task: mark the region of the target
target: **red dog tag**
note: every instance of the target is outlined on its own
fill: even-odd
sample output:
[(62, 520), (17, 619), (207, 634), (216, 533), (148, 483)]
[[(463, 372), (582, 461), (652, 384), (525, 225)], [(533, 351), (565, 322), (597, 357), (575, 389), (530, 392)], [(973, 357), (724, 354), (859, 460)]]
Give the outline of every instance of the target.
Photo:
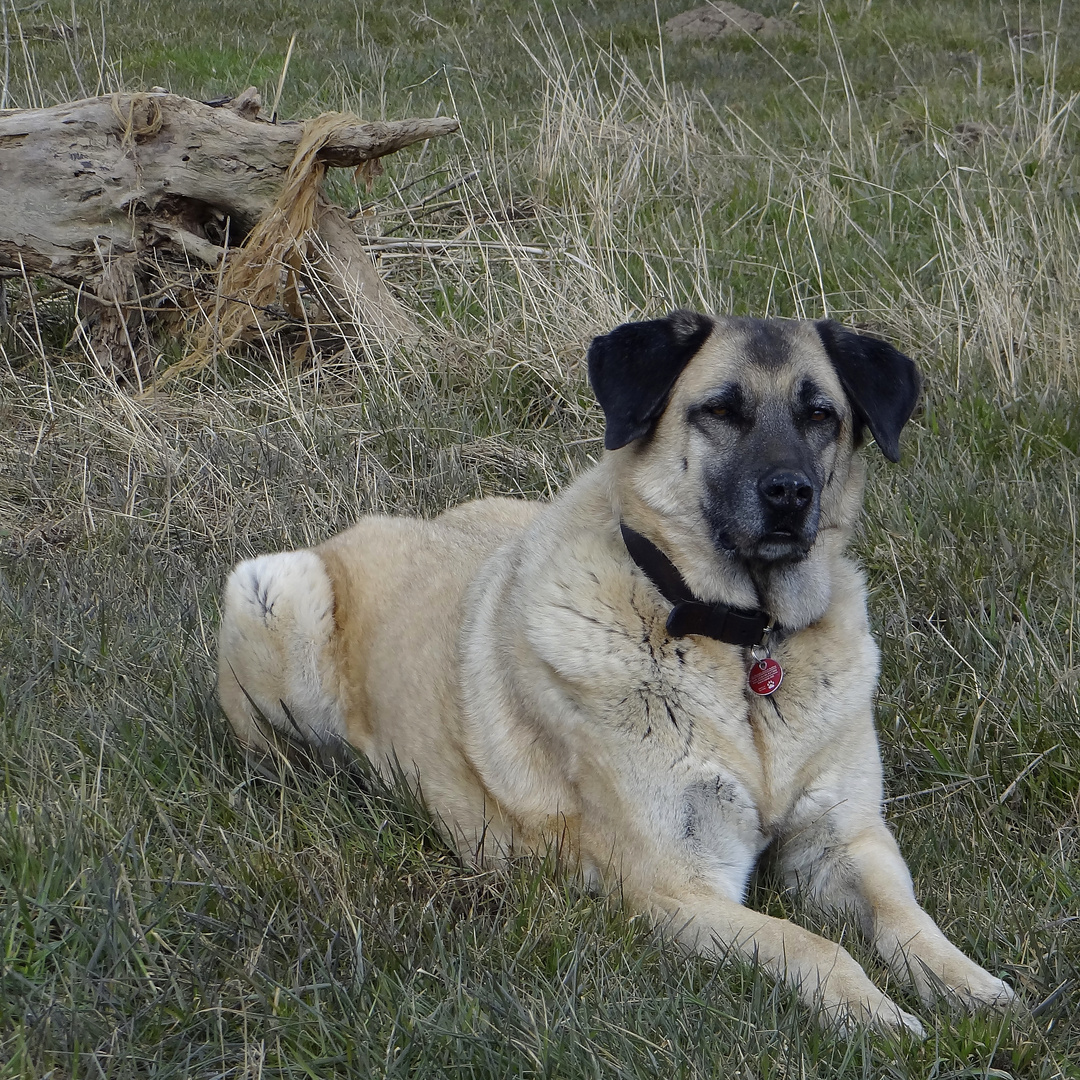
[(755, 693), (761, 696), (769, 696), (779, 688), (783, 679), (783, 671), (781, 665), (774, 659), (768, 657), (753, 662), (750, 668), (748, 679), (750, 689)]

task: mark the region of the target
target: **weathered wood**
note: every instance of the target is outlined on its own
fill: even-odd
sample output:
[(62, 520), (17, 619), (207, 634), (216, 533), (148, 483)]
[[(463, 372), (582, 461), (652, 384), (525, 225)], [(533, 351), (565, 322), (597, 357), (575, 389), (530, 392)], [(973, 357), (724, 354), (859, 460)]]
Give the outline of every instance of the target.
[[(136, 302), (143, 285), (158, 278), (162, 257), (198, 270), (213, 270), (226, 250), (238, 248), (257, 222), (275, 206), (305, 130), (304, 123), (270, 123), (258, 119), (259, 95), (251, 88), (232, 101), (211, 105), (167, 93), (128, 93), (78, 101), (40, 110), (10, 111), (0, 114), (0, 269), (57, 277), (120, 312)], [(352, 124), (347, 117), (327, 117), (336, 123), (314, 157), (319, 167), (355, 167), (426, 139), (456, 131), (459, 123), (450, 117)], [(338, 258), (348, 280), (369, 282), (359, 293), (373, 298), (386, 286), (373, 284), (374, 266), (355, 238), (350, 243), (336, 221), (326, 228), (348, 247)], [(387, 301), (393, 312), (385, 322), (401, 328), (405, 314)], [(114, 326), (108, 352), (129, 344)]]
[[(221, 240), (225, 219), (231, 220), (231, 243), (237, 244), (274, 202), (301, 138), (302, 123), (272, 124), (171, 94), (120, 94), (35, 110), (18, 111), (0, 117), (0, 265), (50, 274), (77, 285), (100, 272), (103, 255), (133, 251), (156, 241), (142, 234), (150, 218), (205, 240)], [(319, 155), (329, 166), (353, 166), (458, 128), (452, 118), (362, 123), (343, 129)]]
[(319, 218), (317, 228), (319, 242), (316, 247), (316, 255), (331, 293), (337, 300), (339, 309), (346, 319), (358, 320), (381, 338), (394, 337), (410, 341), (418, 336), (415, 324), (378, 273), (351, 223), (338, 206), (327, 206)]

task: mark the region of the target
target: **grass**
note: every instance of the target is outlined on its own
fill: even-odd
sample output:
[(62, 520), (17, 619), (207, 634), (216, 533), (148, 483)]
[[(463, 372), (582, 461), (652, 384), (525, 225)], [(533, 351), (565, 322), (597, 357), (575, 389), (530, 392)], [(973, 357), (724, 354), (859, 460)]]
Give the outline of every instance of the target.
[[(385, 233), (458, 245), (385, 251), (379, 266), (428, 329), (427, 344), (408, 354), (338, 339), (297, 365), (283, 343), (243, 352), (148, 399), (133, 399), (97, 376), (76, 344), (70, 298), (43, 281), (8, 280), (0, 375), (0, 1071), (2, 1076), (269, 1076), (1078, 1077), (1080, 1056), (1078, 606), (1080, 236), (1076, 174), (1080, 39), (1056, 8), (977, 3), (758, 5), (796, 20), (800, 32), (763, 50), (752, 42), (661, 47), (656, 27), (678, 3), (454, 4), (193, 5), (179, 21), (145, 0), (7, 6), (6, 104), (37, 105), (85, 93), (158, 85), (207, 97), (255, 82), (271, 101), (290, 36), (299, 34), (280, 107), (287, 117), (345, 106), (368, 116), (459, 114), (463, 136), (395, 156), (370, 195), (335, 179), (335, 197), (372, 203)], [(934, 1029), (925, 1045), (829, 1035), (754, 969), (686, 959), (551, 865), (482, 873), (463, 867), (439, 841), (419, 807), (364, 775), (254, 777), (229, 740), (213, 694), (217, 593), (231, 563), (247, 554), (317, 541), (368, 510), (431, 513), (476, 494), (550, 495), (600, 452), (600, 419), (585, 386), (581, 357), (591, 334), (677, 304), (735, 313), (834, 316), (885, 334), (918, 358), (929, 380), (898, 469), (874, 460), (859, 551), (871, 581), (871, 615), (884, 650), (879, 716), (891, 821), (927, 908), (963, 949), (1019, 988), (1028, 1010), (1003, 1018), (918, 1009)], [(764, 870), (753, 885), (753, 904), (816, 925)], [(417, 210), (421, 196), (474, 171), (478, 176)], [(851, 945), (882, 985), (889, 977), (858, 941)]]

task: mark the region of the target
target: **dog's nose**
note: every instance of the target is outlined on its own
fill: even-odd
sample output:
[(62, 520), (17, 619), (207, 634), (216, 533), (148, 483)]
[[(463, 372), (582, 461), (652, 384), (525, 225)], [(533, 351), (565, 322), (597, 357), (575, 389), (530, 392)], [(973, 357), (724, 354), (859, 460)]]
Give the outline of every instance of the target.
[(813, 487), (808, 477), (801, 472), (793, 470), (777, 470), (763, 477), (759, 482), (759, 492), (765, 504), (774, 509), (790, 511), (797, 510), (805, 510), (813, 500)]

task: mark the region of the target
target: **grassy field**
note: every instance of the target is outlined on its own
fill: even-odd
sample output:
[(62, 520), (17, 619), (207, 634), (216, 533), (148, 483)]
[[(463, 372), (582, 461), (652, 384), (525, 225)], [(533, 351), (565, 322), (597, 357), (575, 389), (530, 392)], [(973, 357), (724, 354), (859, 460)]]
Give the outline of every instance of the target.
[[(1080, 1077), (1080, 610), (1077, 569), (1080, 504), (1080, 165), (1080, 28), (1068, 7), (965, 2), (758, 4), (798, 27), (781, 40), (671, 45), (657, 29), (681, 4), (604, 0), (568, 5), (442, 0), (188, 3), (181, 16), (152, 0), (6, 2), (2, 93), (9, 108), (155, 84), (205, 97), (255, 84), (272, 100), (290, 37), (298, 35), (280, 106), (287, 118), (343, 106), (369, 118), (454, 113), (463, 134), (394, 156), (371, 194), (336, 179), (336, 197), (373, 204), (386, 232), (454, 243), (382, 255), (380, 268), (427, 329), (423, 346), (387, 354), (361, 344), (310, 354), (302, 365), (281, 348), (246, 351), (138, 400), (95, 375), (77, 344), (71, 297), (45, 282), (7, 281), (0, 363), (0, 1077), (726, 1077)], [(551, 865), (483, 873), (461, 866), (410, 799), (360, 775), (255, 777), (229, 740), (213, 694), (217, 593), (232, 562), (248, 554), (317, 541), (369, 510), (432, 513), (477, 494), (549, 495), (600, 453), (601, 418), (584, 382), (583, 353), (591, 335), (677, 305), (741, 314), (834, 317), (885, 335), (920, 360), (928, 385), (898, 468), (874, 459), (858, 552), (871, 578), (871, 616), (885, 653), (878, 714), (887, 773), (888, 813), (925, 905), (955, 942), (1019, 989), (1025, 1006), (1006, 1018), (923, 1010), (899, 988), (898, 999), (933, 1028), (925, 1044), (821, 1033), (792, 997), (749, 968), (688, 959)], [(752, 904), (817, 925), (764, 871), (752, 886)], [(883, 986), (889, 977), (862, 944), (848, 944)], [(474, 172), (476, 176), (416, 210), (425, 195)]]

